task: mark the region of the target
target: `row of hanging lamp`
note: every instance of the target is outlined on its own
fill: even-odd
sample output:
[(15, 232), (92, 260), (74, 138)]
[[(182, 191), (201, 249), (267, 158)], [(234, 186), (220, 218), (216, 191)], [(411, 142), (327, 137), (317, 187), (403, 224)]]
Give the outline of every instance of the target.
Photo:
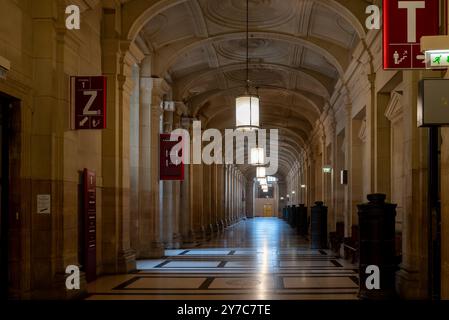
[(265, 152), (264, 148), (257, 147), (251, 149), (251, 165), (260, 166), (264, 165), (265, 163)]
[(247, 0), (246, 3), (246, 93), (236, 98), (236, 129), (242, 131), (254, 131), (259, 129), (259, 115), (260, 99), (258, 95), (250, 93), (249, 66), (249, 0)]
[[(249, 64), (249, 0), (247, 0), (246, 3), (246, 94), (236, 97), (236, 129), (244, 132), (251, 131), (257, 131), (260, 127), (260, 118), (259, 116), (260, 100), (257, 91), (255, 95), (250, 93)], [(251, 165), (257, 166), (257, 178), (259, 182), (266, 190), (265, 192), (268, 192), (268, 187), (266, 177), (266, 168), (261, 166), (265, 165), (265, 152), (264, 148), (257, 147), (251, 149), (251, 154), (250, 161)]]
[(265, 194), (266, 193), (268, 192), (268, 185), (264, 185), (262, 186), (262, 190)]
[(266, 180), (266, 168), (264, 167), (257, 167), (256, 171), (256, 175), (257, 179), (265, 178)]

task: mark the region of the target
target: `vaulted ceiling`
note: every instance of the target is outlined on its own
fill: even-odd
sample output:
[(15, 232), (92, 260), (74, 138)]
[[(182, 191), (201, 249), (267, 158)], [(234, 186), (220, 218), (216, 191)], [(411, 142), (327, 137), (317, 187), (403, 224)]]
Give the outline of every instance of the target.
[[(250, 79), (259, 89), (261, 100), (261, 126), (266, 129), (280, 129), (279, 151), (280, 161), (280, 174), (285, 175), (299, 156), (332, 94), (335, 84), (348, 66), (352, 58), (351, 52), (364, 36), (360, 23), (360, 12), (369, 1), (360, 0), (249, 0), (249, 15), (250, 39), (249, 43), (250, 65)], [(235, 97), (245, 92), (246, 26), (246, 0), (186, 0), (173, 2), (151, 17), (140, 30), (137, 40), (151, 51), (154, 57), (153, 74), (167, 79), (173, 86), (174, 100), (185, 102), (189, 108), (190, 115), (196, 117), (201, 116), (207, 119), (207, 127), (220, 129), (233, 128), (235, 124)], [(241, 166), (244, 173), (253, 174), (251, 166)]]

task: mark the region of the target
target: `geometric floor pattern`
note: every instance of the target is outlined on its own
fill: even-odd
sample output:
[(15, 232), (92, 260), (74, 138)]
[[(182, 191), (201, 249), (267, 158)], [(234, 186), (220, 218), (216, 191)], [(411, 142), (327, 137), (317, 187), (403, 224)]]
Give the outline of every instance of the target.
[(307, 239), (301, 237), (284, 221), (274, 218), (256, 218), (243, 221), (207, 242), (197, 245), (176, 250), (166, 250), (163, 259), (138, 261), (136, 273), (124, 275), (105, 276), (88, 285), (89, 300), (208, 300), (212, 299), (223, 300), (310, 300), (348, 300), (357, 299), (358, 287), (358, 272), (357, 267), (337, 257), (329, 250), (310, 250)]

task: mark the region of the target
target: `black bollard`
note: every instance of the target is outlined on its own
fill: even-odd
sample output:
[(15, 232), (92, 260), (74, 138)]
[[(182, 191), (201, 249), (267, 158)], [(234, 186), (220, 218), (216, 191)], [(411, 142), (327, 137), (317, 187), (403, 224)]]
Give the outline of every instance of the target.
[(294, 228), (296, 220), (296, 205), (292, 205), (291, 212), (290, 226)]
[(307, 208), (304, 204), (300, 204), (298, 208), (297, 207), (298, 213), (298, 234), (302, 236), (306, 236), (308, 233), (308, 219)]
[(292, 209), (290, 205), (287, 207), (287, 223), (290, 224), (291, 222), (292, 215), (291, 214), (291, 209)]
[[(359, 262), (360, 286), (359, 297), (362, 299), (380, 300), (397, 298), (395, 287), (395, 273), (398, 269), (395, 253), (395, 225), (396, 209), (397, 205), (385, 202), (386, 195), (382, 194), (372, 194), (367, 196), (369, 203), (358, 205), (359, 225), (359, 242), (360, 258)], [(380, 288), (367, 288), (367, 278), (370, 277), (368, 284), (373, 285), (372, 270), (366, 270), (370, 266), (375, 266), (379, 268), (380, 284)]]
[(317, 201), (311, 209), (311, 249), (328, 249), (327, 238), (327, 208), (322, 201)]

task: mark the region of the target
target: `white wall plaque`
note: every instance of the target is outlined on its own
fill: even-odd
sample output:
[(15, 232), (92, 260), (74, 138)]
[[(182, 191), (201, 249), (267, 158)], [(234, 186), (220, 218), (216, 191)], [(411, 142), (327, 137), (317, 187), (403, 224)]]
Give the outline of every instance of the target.
[(44, 195), (37, 195), (37, 213), (40, 214), (50, 214), (51, 212), (51, 195), (46, 194)]

